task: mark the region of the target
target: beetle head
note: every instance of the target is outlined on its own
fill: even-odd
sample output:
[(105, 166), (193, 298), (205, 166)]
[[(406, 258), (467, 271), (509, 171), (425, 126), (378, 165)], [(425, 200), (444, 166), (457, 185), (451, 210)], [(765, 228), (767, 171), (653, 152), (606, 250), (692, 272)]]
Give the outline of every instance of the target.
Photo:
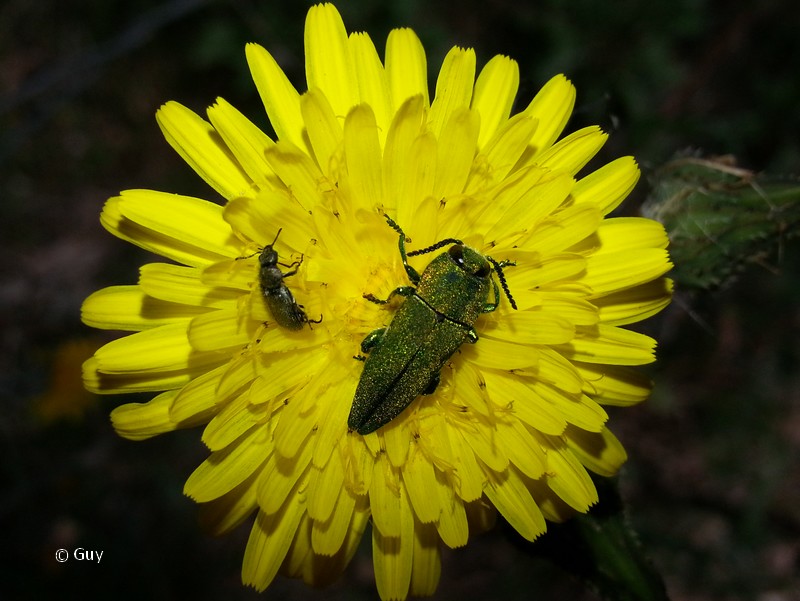
[(278, 259), (278, 253), (273, 249), (272, 245), (267, 245), (262, 251), (259, 257), (259, 263), (261, 268), (265, 268), (272, 267), (276, 266)]
[(492, 270), (492, 267), (485, 257), (472, 249), (461, 244), (455, 244), (448, 249), (448, 254), (455, 264), (465, 272), (478, 278), (485, 278), (489, 276)]

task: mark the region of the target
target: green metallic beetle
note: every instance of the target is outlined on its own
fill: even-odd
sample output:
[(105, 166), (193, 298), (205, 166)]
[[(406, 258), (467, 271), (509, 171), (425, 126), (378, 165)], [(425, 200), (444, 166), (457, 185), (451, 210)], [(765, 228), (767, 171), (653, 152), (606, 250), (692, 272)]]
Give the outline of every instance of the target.
[[(502, 268), (516, 264), (510, 261), (497, 261), (466, 246), (460, 240), (449, 238), (423, 249), (406, 253), (404, 232), (392, 219), (386, 216), (387, 223), (399, 233), (399, 248), (404, 268), (414, 286), (403, 286), (394, 290), (385, 301), (368, 294), (363, 295), (366, 300), (385, 305), (395, 294), (407, 297), (387, 328), (373, 331), (362, 341), (361, 350), (367, 355), (348, 419), (348, 428), (363, 435), (372, 432), (391, 421), (420, 395), (433, 393), (438, 385), (441, 368), (464, 342), (476, 343), (478, 336), (473, 326), (480, 314), (496, 310), (500, 302), (499, 288), (491, 275), (495, 271), (513, 308), (517, 308), (508, 288)], [(420, 275), (407, 262), (407, 257), (429, 253), (452, 243), (447, 251), (435, 257)], [(494, 302), (486, 302), (491, 282), (494, 292)]]
[[(292, 294), (283, 281), (287, 277), (294, 275), (302, 262), (303, 258), (290, 264), (279, 263), (278, 254), (273, 247), (282, 230), (281, 227), (272, 243), (264, 247), (259, 256), (259, 283), (267, 305), (273, 318), (280, 326), (292, 330), (300, 330), (305, 323), (320, 323), (322, 319), (314, 320), (308, 318), (302, 306), (297, 303)], [(277, 264), (286, 267), (294, 267), (294, 270), (284, 273), (278, 269)]]

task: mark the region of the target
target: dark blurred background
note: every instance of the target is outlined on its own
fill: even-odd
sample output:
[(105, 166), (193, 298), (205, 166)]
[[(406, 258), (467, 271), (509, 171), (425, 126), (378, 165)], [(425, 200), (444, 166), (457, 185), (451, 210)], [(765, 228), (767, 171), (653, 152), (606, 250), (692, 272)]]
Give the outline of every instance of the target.
[[(140, 187), (216, 198), (164, 141), (154, 120), (155, 109), (174, 98), (199, 112), (221, 95), (269, 131), (269, 126), (247, 70), (243, 47), (250, 40), (267, 46), (299, 89), (305, 89), (302, 50), (304, 17), (310, 3), (267, 0), (41, 0), (7, 0), (0, 7), (0, 425), (0, 599), (87, 599), (373, 599), (369, 540), (337, 585), (319, 593), (282, 578), (262, 596), (241, 586), (239, 573), (248, 525), (219, 540), (204, 535), (196, 525), (196, 506), (181, 494), (184, 479), (206, 455), (196, 430), (136, 443), (117, 438), (108, 421), (109, 410), (131, 398), (94, 397), (81, 390), (79, 364), (109, 337), (79, 323), (81, 299), (102, 286), (135, 282), (139, 265), (153, 258), (105, 233), (97, 219), (104, 200), (125, 188)], [(631, 454), (620, 480), (630, 519), (676, 601), (717, 600), (793, 601), (800, 599), (800, 313), (800, 251), (788, 236), (777, 235), (768, 254), (720, 290), (678, 293), (670, 309), (643, 327), (660, 340), (660, 362), (649, 370), (657, 385), (652, 399), (637, 408), (611, 411), (611, 425)], [(601, 158), (635, 154), (645, 175), (626, 208), (632, 213), (648, 193), (647, 175), (679, 150), (692, 149), (708, 155), (733, 154), (742, 166), (776, 175), (800, 175), (800, 41), (800, 8), (788, 0), (515, 1), (511, 0), (340, 0), (337, 5), (349, 30), (368, 30), (380, 52), (392, 26), (414, 27), (426, 47), (431, 75), (451, 45), (475, 46), (480, 66), (495, 54), (507, 54), (520, 62), (522, 107), (551, 75), (566, 72), (578, 89), (577, 108), (569, 130), (596, 122), (613, 134)], [(501, 529), (472, 541), (466, 549), (446, 553), (437, 599), (597, 599), (578, 582), (543, 560), (530, 560)], [(101, 562), (55, 562), (57, 548), (103, 550)]]

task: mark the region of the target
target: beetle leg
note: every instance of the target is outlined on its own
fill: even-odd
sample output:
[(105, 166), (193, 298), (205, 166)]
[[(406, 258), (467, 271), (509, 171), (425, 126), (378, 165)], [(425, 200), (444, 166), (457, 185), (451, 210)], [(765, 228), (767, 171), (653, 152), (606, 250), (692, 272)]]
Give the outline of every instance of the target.
[(388, 215), (384, 214), (387, 224), (399, 234), (398, 246), (404, 268), (411, 282), (417, 284), (420, 279), (418, 272), (407, 263), (407, 255), (405, 247), (406, 236), (401, 227), (394, 221)]
[(280, 265), (287, 268), (294, 267), (293, 271), (283, 273), (283, 278), (288, 277), (296, 274), (298, 270), (304, 259), (304, 255), (301, 254), (301, 259), (290, 264), (278, 263)]
[(486, 313), (495, 311), (499, 305), (500, 299), (499, 289), (494, 279), (490, 277), (492, 284), (494, 292), (494, 303), (485, 303), (482, 310), (483, 313)]
[(398, 295), (407, 297), (412, 296), (416, 293), (416, 288), (409, 286), (403, 286), (397, 288), (390, 293), (386, 300), (379, 299), (372, 294), (371, 293), (363, 294), (362, 297), (371, 302), (378, 304), (387, 304), (393, 296)]

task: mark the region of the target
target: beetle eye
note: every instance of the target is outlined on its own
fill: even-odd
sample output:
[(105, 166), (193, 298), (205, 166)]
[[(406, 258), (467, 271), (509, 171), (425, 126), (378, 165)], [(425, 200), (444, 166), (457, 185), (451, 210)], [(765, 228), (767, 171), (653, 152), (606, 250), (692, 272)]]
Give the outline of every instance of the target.
[(463, 253), (464, 247), (460, 244), (455, 244), (448, 249), (448, 253), (453, 261), (459, 266), (462, 270), (465, 269)]
[(473, 275), (480, 278), (484, 278), (489, 276), (492, 270), (490, 265), (487, 263), (480, 266), (477, 271), (475, 271)]

